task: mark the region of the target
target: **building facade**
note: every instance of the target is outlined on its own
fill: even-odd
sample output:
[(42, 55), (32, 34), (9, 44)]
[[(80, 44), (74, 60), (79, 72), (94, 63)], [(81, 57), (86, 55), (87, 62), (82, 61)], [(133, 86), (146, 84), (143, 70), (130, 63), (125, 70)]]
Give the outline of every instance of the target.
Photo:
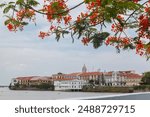
[(50, 84), (52, 84), (52, 78), (51, 77), (43, 76), (28, 76), (26, 77), (21, 77), (13, 78), (11, 82), (11, 86), (13, 86), (17, 84), (17, 85), (24, 86), (28, 86), (29, 87), (33, 85), (39, 85), (43, 83)]
[(82, 89), (84, 85), (88, 84), (87, 83), (85, 80), (82, 80), (70, 78), (63, 78), (65, 79), (54, 80), (54, 84), (55, 90), (60, 91), (61, 90), (65, 91), (68, 90), (72, 91), (76, 90), (77, 91)]
[(104, 86), (135, 86), (140, 84), (142, 77), (140, 74), (135, 73), (135, 71), (118, 71), (102, 72), (98, 71), (90, 72), (87, 71), (87, 67), (84, 65), (81, 72), (66, 74), (60, 72), (51, 76), (35, 76), (21, 77), (13, 78), (11, 82), (12, 87), (13, 86), (15, 85), (30, 86), (44, 84), (49, 84), (54, 85), (56, 91), (57, 90), (80, 90), (82, 89), (84, 85), (92, 85), (90, 84), (97, 86), (95, 85)]
[(133, 73), (130, 73), (125, 75), (126, 79), (125, 77), (126, 83), (126, 85), (129, 86), (136, 86), (140, 85), (142, 79), (142, 75), (137, 74)]

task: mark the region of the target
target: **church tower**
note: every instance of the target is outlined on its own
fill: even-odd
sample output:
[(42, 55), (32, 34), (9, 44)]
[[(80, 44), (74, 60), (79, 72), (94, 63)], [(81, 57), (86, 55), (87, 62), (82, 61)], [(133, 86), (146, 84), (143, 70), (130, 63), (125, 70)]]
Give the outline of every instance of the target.
[(82, 72), (87, 72), (87, 69), (84, 63), (84, 66), (82, 68)]

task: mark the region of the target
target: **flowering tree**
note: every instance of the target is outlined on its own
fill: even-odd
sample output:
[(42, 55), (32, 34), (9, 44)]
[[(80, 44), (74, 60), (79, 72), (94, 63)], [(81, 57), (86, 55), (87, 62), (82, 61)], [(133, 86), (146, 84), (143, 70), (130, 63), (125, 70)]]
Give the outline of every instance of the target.
[[(5, 24), (10, 31), (14, 31), (23, 30), (23, 27), (27, 25), (32, 21), (36, 23), (36, 18), (37, 14), (45, 15), (47, 20), (49, 23), (49, 29), (45, 32), (41, 31), (38, 36), (43, 39), (48, 36), (55, 34), (57, 41), (66, 34), (70, 34), (73, 42), (75, 38), (81, 39), (82, 44), (87, 45), (92, 42), (94, 48), (98, 48), (103, 44), (114, 46), (119, 52), (121, 48), (125, 50), (128, 49), (132, 49), (136, 50), (136, 53), (142, 56), (147, 56), (145, 57), (150, 58), (150, 0), (91, 0), (83, 0), (78, 4), (71, 8), (69, 8), (68, 3), (69, 0), (43, 0), (43, 4), (39, 3), (38, 0), (16, 0), (15, 2), (1, 3), (0, 6), (3, 10), (3, 12), (7, 18)], [(85, 7), (83, 8), (87, 10), (82, 11), (74, 20), (72, 12), (73, 9), (78, 9), (79, 6)], [(132, 35), (127, 32), (135, 32)], [(111, 27), (111, 30), (107, 30), (108, 27)]]

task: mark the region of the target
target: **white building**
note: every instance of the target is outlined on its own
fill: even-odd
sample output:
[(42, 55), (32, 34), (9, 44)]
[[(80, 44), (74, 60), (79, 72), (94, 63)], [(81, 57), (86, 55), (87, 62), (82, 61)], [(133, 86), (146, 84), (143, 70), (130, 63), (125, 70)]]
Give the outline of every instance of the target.
[(15, 78), (14, 77), (11, 81), (10, 85), (12, 86), (16, 86), (14, 85), (17, 84), (19, 81)]
[(122, 73), (122, 72), (117, 71), (114, 71), (110, 72), (104, 73), (105, 85), (108, 86), (125, 86), (125, 77)]
[(55, 90), (65, 90), (63, 91), (68, 90), (80, 90), (84, 87), (83, 86), (87, 84), (86, 80), (81, 80), (69, 78), (63, 78), (65, 79), (60, 79), (54, 80), (54, 84)]

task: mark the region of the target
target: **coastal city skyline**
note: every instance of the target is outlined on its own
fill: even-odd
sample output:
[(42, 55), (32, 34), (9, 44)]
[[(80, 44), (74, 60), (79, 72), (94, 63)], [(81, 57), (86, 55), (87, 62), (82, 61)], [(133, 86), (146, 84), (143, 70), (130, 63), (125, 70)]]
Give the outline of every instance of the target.
[[(86, 71), (89, 73), (92, 72), (90, 73), (95, 72), (105, 72), (103, 73), (108, 72), (112, 72), (123, 71), (132, 71), (136, 73), (141, 74), (143, 74), (138, 72), (137, 71), (132, 69), (132, 70), (131, 69), (121, 70), (115, 69), (117, 70), (111, 70), (113, 69), (110, 70), (98, 68), (94, 68), (92, 65), (89, 69), (89, 65), (87, 68), (87, 65), (83, 64), (82, 67), (79, 69), (81, 70), (75, 71), (68, 72), (71, 70), (69, 70), (65, 72), (66, 71), (65, 70), (59, 71), (49, 74), (43, 74), (43, 76), (41, 72), (41, 74), (30, 74), (20, 75), (12, 77), (11, 76), (6, 84), (2, 84), (2, 81), (0, 85), (9, 85), (11, 80), (13, 79), (11, 78), (24, 77), (30, 77), (39, 76), (43, 77), (41, 76), (45, 77), (44, 76), (50, 77), (54, 74), (62, 73), (67, 74), (77, 73), (81, 73), (83, 70), (83, 65), (86, 67)], [(61, 71), (65, 71), (63, 72)]]
[[(115, 87), (113, 86), (119, 87), (123, 87), (127, 86), (128, 87), (139, 86), (142, 82), (142, 75), (138, 74), (133, 70), (123, 71), (113, 71), (105, 72), (107, 71), (101, 72), (100, 70), (92, 72), (88, 72), (87, 69), (86, 65), (84, 64), (82, 68), (82, 71), (78, 72), (70, 73), (69, 74), (63, 73), (60, 72), (56, 74), (52, 74), (51, 76), (25, 76), (14, 78), (12, 79), (10, 83), (9, 88), (12, 89), (17, 90), (15, 89), (35, 90), (40, 88), (40, 87), (48, 90), (63, 90), (61, 91), (68, 90), (81, 90), (79, 91), (88, 90), (84, 87), (90, 88), (90, 86), (97, 86), (104, 87), (102, 86), (111, 87)], [(129, 91), (128, 89), (127, 92)]]
[(60, 76), (58, 75), (61, 74), (59, 75), (64, 74), (65, 75), (70, 74), (71, 76), (71, 77), (75, 75), (82, 74), (82, 73), (85, 74), (83, 73), (89, 74), (93, 75), (91, 74), (95, 73), (93, 74), (98, 73), (98, 74), (101, 73), (105, 74), (109, 73), (107, 74), (115, 72), (114, 73), (122, 72), (120, 73), (124, 72), (122, 73), (126, 72), (129, 73), (127, 72), (131, 73), (141, 75), (142, 78), (142, 74), (141, 74), (134, 70), (116, 70), (118, 71), (112, 70), (111, 71), (103, 70), (103, 71), (100, 69), (95, 70), (93, 67), (92, 70), (89, 70), (85, 64), (84, 64), (81, 69), (80, 71), (76, 72), (77, 71), (72, 72), (68, 73), (70, 72), (61, 72), (53, 73), (50, 75), (51, 74), (47, 75), (30, 75), (18, 76), (11, 78), (8, 84), (5, 84), (8, 86), (9, 83), (9, 86), (12, 80), (13, 79), (20, 78), (18, 79), (22, 78), (20, 79), (24, 78), (22, 79), (26, 78), (24, 79), (29, 78), (35, 78), (33, 77), (37, 78), (35, 77), (42, 79), (40, 80), (44, 79), (43, 80), (46, 78), (50, 78), (56, 75)]
[[(65, 73), (80, 72), (83, 65), (86, 64), (88, 71), (97, 71), (97, 69), (101, 69), (101, 71), (105, 71), (134, 70), (139, 73), (144, 73), (142, 72), (150, 71), (150, 60), (146, 62), (146, 57), (142, 57), (136, 54), (134, 50), (126, 51), (122, 51), (118, 54), (114, 47), (106, 47), (105, 45), (97, 49), (93, 49), (92, 44), (85, 46), (81, 43), (81, 40), (76, 40), (73, 44), (70, 36), (66, 36), (58, 42), (54, 39), (54, 35), (43, 40), (38, 37), (39, 32), (42, 30), (47, 30), (48, 24), (43, 22), (43, 16), (38, 16), (36, 20), (37, 20), (38, 24), (37, 23), (36, 27), (34, 23), (32, 23), (23, 29), (25, 30), (21, 32), (20, 31), (16, 32), (10, 32), (4, 24), (5, 16), (4, 18), (1, 10), (0, 12), (0, 18), (1, 16), (0, 25), (0, 81), (0, 85), (7, 85), (10, 83), (11, 79), (20, 76), (34, 76), (32, 75), (41, 76), (47, 76), (56, 73), (60, 72)], [(82, 8), (82, 5), (77, 11), (73, 11), (74, 14), (78, 14)], [(129, 31), (129, 35), (133, 35), (133, 33)], [(11, 1), (9, 0), (3, 0), (0, 2), (7, 1)], [(69, 4), (73, 6), (74, 2)], [(108, 26), (108, 31), (111, 28)]]

